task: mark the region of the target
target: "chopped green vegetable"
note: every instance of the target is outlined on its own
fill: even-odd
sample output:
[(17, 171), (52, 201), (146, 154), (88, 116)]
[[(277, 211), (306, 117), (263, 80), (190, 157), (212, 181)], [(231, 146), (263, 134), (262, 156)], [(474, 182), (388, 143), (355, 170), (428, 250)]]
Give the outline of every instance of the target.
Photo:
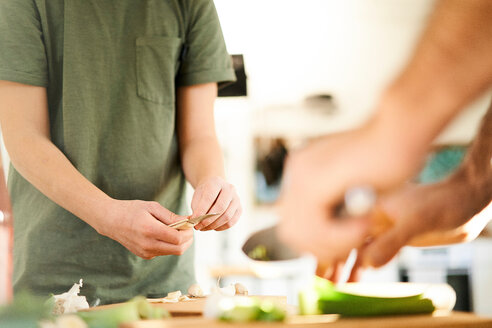
[(51, 313), (54, 304), (41, 297), (32, 295), (26, 292), (23, 292), (16, 294), (11, 304), (1, 307), (0, 308), (0, 327), (19, 328), (37, 328), (37, 322), (40, 320), (52, 318)]
[(137, 321), (143, 319), (157, 319), (171, 316), (166, 310), (162, 308), (153, 307), (144, 297), (138, 296), (127, 302), (117, 306), (104, 309), (78, 312), (77, 315), (81, 317), (89, 326), (91, 328), (117, 328), (122, 323)]
[(267, 249), (265, 245), (261, 245), (261, 244), (255, 247), (249, 252), (248, 253), (248, 257), (250, 257), (252, 259), (260, 261), (269, 261), (270, 259), (270, 257), (268, 255)]
[(338, 290), (334, 284), (327, 280), (316, 277), (313, 288), (299, 293), (299, 306), (301, 314), (339, 314), (343, 316), (371, 316), (384, 315), (432, 313), (435, 309), (434, 305), (430, 299), (424, 297), (422, 293), (403, 297), (383, 297), (363, 296), (349, 293)]
[(284, 320), (286, 316), (286, 312), (285, 309), (281, 308), (273, 302), (272, 302), (268, 300), (265, 300), (260, 303), (260, 312), (257, 320), (260, 321), (276, 322)]
[[(127, 302), (114, 307), (79, 312), (75, 314), (85, 321), (90, 328), (117, 328), (122, 323), (137, 321), (143, 319), (158, 319), (168, 317), (171, 315), (163, 308), (153, 306), (142, 296), (138, 296)], [(55, 318), (52, 314), (54, 306), (54, 297), (48, 299), (32, 295), (28, 293), (19, 293), (15, 297), (12, 303), (6, 306), (0, 308), (0, 327), (17, 328), (37, 328), (40, 321), (51, 321)]]
[(231, 303), (223, 309), (219, 318), (224, 321), (235, 322), (241, 322), (264, 321), (273, 322), (284, 321), (286, 314), (285, 309), (269, 300), (262, 300), (258, 298), (251, 297), (247, 298), (230, 298)]
[(158, 307), (154, 306), (148, 302), (147, 301), (144, 297), (140, 296), (135, 298), (132, 301), (137, 303), (138, 311), (141, 319), (159, 319), (163, 318), (170, 317), (170, 313), (165, 309), (161, 307)]
[(234, 322), (245, 322), (256, 321), (259, 316), (260, 312), (259, 307), (256, 305), (251, 306), (243, 305), (237, 305), (231, 309), (223, 312), (220, 317), (220, 320)]

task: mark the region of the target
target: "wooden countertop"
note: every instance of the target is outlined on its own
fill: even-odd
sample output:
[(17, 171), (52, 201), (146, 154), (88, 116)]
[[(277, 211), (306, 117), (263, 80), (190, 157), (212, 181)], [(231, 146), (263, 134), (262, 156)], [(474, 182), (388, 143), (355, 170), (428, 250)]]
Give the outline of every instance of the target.
[[(182, 301), (174, 303), (165, 303), (157, 302), (157, 299), (150, 303), (154, 306), (162, 308), (166, 310), (174, 317), (188, 317), (192, 316), (199, 317), (203, 315), (203, 313), (206, 301), (206, 298), (194, 298), (187, 301)], [(263, 300), (270, 300), (283, 307), (287, 307), (287, 298), (284, 296), (252, 296)], [(84, 311), (91, 311), (110, 308), (117, 307), (122, 305), (122, 303), (118, 303), (116, 304), (104, 305), (93, 308), (88, 309)]]
[[(228, 323), (202, 317), (206, 298), (199, 298), (176, 303), (153, 303), (157, 307), (161, 307), (169, 311), (173, 317), (169, 319), (140, 321), (121, 325), (120, 328), (177, 328), (188, 327), (211, 328), (279, 328), (283, 327), (294, 328), (319, 328), (323, 327), (334, 328), (404, 328), (468, 328), (492, 328), (492, 318), (479, 317), (471, 313), (456, 312), (448, 313), (441, 313), (437, 311), (432, 315), (408, 315), (353, 318), (341, 318), (337, 315), (289, 316), (286, 322), (280, 323)], [(275, 302), (287, 306), (285, 296), (256, 296), (265, 299), (270, 299)], [(94, 308), (99, 309), (118, 306), (121, 304), (114, 304)]]
[(482, 318), (469, 313), (455, 312), (444, 316), (430, 315), (392, 316), (384, 317), (362, 318), (339, 318), (335, 315), (315, 316), (319, 318), (305, 317), (307, 318), (296, 317), (284, 323), (247, 323), (237, 324), (222, 322), (201, 317), (189, 317), (173, 318), (162, 320), (141, 321), (122, 325), (121, 328), (176, 328), (189, 327), (212, 328), (279, 328), (283, 327), (294, 328), (360, 328), (366, 327), (371, 328), (456, 328), (460, 327), (481, 328), (492, 328), (492, 318)]

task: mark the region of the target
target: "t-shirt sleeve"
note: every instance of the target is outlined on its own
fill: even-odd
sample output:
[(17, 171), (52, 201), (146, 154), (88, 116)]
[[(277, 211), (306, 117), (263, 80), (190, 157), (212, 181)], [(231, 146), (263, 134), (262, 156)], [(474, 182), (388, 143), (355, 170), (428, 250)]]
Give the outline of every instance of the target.
[(26, 84), (46, 87), (48, 83), (47, 64), (46, 54), (39, 14), (33, 0), (8, 0), (6, 1), (0, 1), (0, 80), (6, 80)]
[(235, 76), (230, 55), (227, 52), (219, 21), (215, 7), (212, 0), (189, 0), (188, 24), (185, 42), (185, 46), (182, 58), (181, 65), (176, 81), (178, 85), (182, 86), (214, 82), (235, 81)]

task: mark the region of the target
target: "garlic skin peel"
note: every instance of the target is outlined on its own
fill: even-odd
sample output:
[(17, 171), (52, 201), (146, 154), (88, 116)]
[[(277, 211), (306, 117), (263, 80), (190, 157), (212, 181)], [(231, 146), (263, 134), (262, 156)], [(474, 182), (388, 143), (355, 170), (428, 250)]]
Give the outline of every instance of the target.
[(248, 295), (248, 291), (246, 287), (240, 283), (237, 283), (234, 285), (235, 289), (235, 295), (247, 296)]
[(180, 297), (182, 296), (182, 294), (180, 290), (172, 292), (169, 292), (165, 298), (167, 300), (173, 302), (178, 302)]
[(80, 310), (86, 309), (90, 308), (85, 296), (79, 296), (80, 289), (83, 285), (83, 279), (80, 279), (79, 283), (75, 283), (68, 292), (53, 296), (55, 300), (55, 306), (53, 310), (53, 314), (58, 315), (70, 313), (74, 313)]

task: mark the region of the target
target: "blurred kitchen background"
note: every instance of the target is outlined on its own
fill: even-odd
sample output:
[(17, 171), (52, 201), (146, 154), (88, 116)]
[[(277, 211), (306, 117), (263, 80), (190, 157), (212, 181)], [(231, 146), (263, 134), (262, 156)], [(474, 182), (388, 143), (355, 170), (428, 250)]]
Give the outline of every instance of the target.
[[(275, 224), (276, 219), (272, 205), (277, 195), (282, 169), (283, 159), (288, 151), (314, 137), (355, 127), (368, 118), (381, 91), (398, 72), (409, 56), (435, 2), (427, 0), (215, 0), (229, 52), (233, 55), (240, 83), (224, 87), (216, 104), (217, 131), (224, 151), (228, 178), (237, 187), (244, 209), (243, 217), (235, 227), (225, 232), (196, 232), (196, 268), (198, 281), (207, 290), (221, 277), (221, 283), (242, 282), (254, 294), (287, 295), (289, 303), (296, 303), (296, 291), (314, 271), (314, 261), (308, 258), (267, 273), (252, 264), (241, 251), (242, 244), (253, 231)], [(412, 248), (404, 249), (399, 257), (382, 269), (368, 271), (363, 276), (364, 281), (448, 282), (454, 287), (458, 295), (456, 310), (471, 311), (481, 315), (492, 315), (492, 228), (490, 224), (487, 232), (471, 243), (447, 247), (420, 249)], [(470, 106), (435, 142), (435, 152), (429, 156), (428, 164), (416, 179), (424, 183), (438, 180), (450, 172), (460, 161), (491, 98), (490, 92)]]

